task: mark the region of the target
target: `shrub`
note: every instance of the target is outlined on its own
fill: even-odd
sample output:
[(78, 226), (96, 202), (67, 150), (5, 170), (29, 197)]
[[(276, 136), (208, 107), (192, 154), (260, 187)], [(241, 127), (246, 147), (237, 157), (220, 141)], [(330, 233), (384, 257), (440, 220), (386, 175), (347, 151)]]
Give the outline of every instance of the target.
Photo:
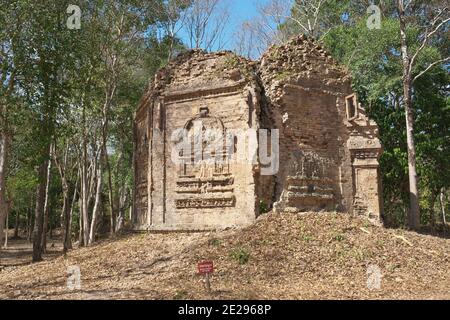
[(215, 238), (214, 238), (209, 241), (209, 245), (214, 246), (219, 246), (221, 242), (220, 241), (219, 239)]
[(335, 234), (333, 237), (333, 240), (338, 241), (340, 242), (344, 240), (344, 236), (343, 235), (338, 233), (339, 234)]
[(182, 300), (186, 298), (187, 296), (187, 292), (185, 291), (179, 291), (173, 296), (173, 300)]
[(264, 201), (260, 201), (259, 206), (259, 210), (260, 214), (265, 214), (269, 212), (269, 209), (267, 205)]
[(230, 256), (235, 260), (241, 265), (242, 265), (246, 264), (249, 260), (250, 256), (250, 254), (246, 249), (242, 248), (236, 248), (231, 252)]

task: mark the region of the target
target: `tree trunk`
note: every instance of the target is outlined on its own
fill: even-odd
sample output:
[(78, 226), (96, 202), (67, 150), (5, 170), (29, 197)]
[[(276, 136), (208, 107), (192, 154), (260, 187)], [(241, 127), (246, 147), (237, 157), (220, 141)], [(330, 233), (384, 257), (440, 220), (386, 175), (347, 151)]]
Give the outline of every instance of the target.
[(83, 229), (83, 214), (82, 209), (83, 203), (81, 195), (81, 191), (80, 193), (79, 202), (79, 247), (84, 246)]
[(27, 241), (31, 243), (32, 241), (33, 225), (34, 227), (33, 220), (33, 199), (31, 196), (31, 202), (30, 206), (27, 211)]
[(433, 191), (430, 197), (430, 224), (433, 229), (435, 228), (436, 222), (434, 209), (437, 196), (437, 193)]
[(117, 79), (115, 75), (115, 69), (117, 65), (117, 58), (113, 58), (111, 64), (112, 75), (106, 88), (105, 97), (105, 102), (103, 106), (102, 115), (102, 149), (107, 173), (108, 183), (108, 192), (109, 208), (111, 216), (110, 223), (110, 232), (112, 236), (115, 232), (116, 226), (116, 214), (114, 208), (113, 190), (112, 179), (112, 173), (107, 150), (108, 133), (109, 115), (112, 101), (116, 91), (117, 85), (116, 83)]
[[(110, 215), (111, 213), (110, 220), (110, 233), (113, 234), (115, 233), (116, 223), (116, 217), (114, 207), (113, 191), (112, 180), (111, 166), (110, 165), (109, 158), (107, 150), (107, 146), (108, 120), (108, 115), (110, 107), (109, 106), (110, 102), (109, 97), (114, 93), (108, 93), (105, 104), (103, 109), (103, 113), (102, 138), (102, 150), (105, 161), (106, 168), (108, 180), (108, 196)], [(114, 92), (114, 89), (111, 91)]]
[[(119, 176), (120, 174), (120, 168), (123, 157), (123, 153), (122, 149), (119, 153), (114, 170), (115, 178), (116, 176), (114, 187), (116, 191), (117, 189), (117, 194), (114, 200), (115, 204), (114, 207), (118, 213), (118, 215), (116, 218), (116, 224), (115, 231), (118, 232), (121, 230), (122, 226), (120, 225), (119, 225), (123, 219), (122, 206), (121, 202), (123, 190), (125, 187), (125, 183), (126, 185), (125, 179), (124, 179)], [(119, 182), (122, 182), (122, 186), (119, 185)]]
[(16, 211), (15, 222), (14, 235), (14, 239), (18, 239), (19, 237), (19, 232), (20, 216), (20, 211), (18, 210)]
[(33, 248), (32, 261), (37, 262), (42, 261), (42, 240), (44, 220), (44, 214), (45, 198), (48, 164), (48, 158), (39, 166), (39, 177), (40, 181), (37, 190), (36, 197), (35, 220), (35, 224), (33, 234)]
[(109, 157), (107, 153), (106, 146), (104, 147), (105, 159), (105, 160), (108, 178), (108, 193), (109, 207), (111, 215), (111, 226), (110, 230), (111, 234), (115, 234), (116, 224), (116, 216), (114, 208), (113, 190), (112, 187), (112, 178), (111, 169), (109, 161)]
[[(416, 168), (416, 154), (414, 137), (413, 133), (414, 129), (414, 117), (411, 104), (411, 98), (407, 98), (405, 101), (405, 106), (407, 129), (408, 162), (409, 176), (409, 181), (410, 187), (409, 191), (410, 197), (410, 207), (408, 220), (410, 229), (417, 230), (420, 228), (420, 210), (419, 203), (418, 180)], [(406, 94), (406, 90), (410, 91), (410, 85), (406, 84), (404, 89)]]
[(9, 214), (7, 214), (6, 219), (6, 228), (5, 237), (4, 248), (7, 249), (8, 245), (8, 240), (9, 224)]
[(445, 229), (446, 227), (447, 222), (446, 219), (445, 202), (444, 203), (445, 194), (445, 190), (446, 189), (442, 188), (440, 194), (440, 203), (441, 209), (442, 219), (444, 226)]
[(63, 188), (63, 205), (62, 209), (63, 225), (63, 253), (65, 253), (68, 251), (67, 240), (69, 236), (70, 238), (70, 219), (69, 214), (70, 214), (68, 190), (65, 188)]
[[(55, 147), (53, 153), (54, 159), (60, 175), (63, 193), (63, 204), (61, 216), (62, 225), (63, 233), (63, 253), (65, 254), (71, 247), (71, 210), (69, 202), (69, 185), (66, 176), (67, 167), (68, 145), (66, 148), (64, 155), (64, 159), (62, 163), (59, 160), (58, 155), (56, 151), (56, 142)], [(74, 199), (76, 195), (76, 191), (78, 183), (78, 175), (76, 180), (74, 197)]]
[(47, 175), (45, 191), (44, 213), (44, 220), (42, 238), (42, 253), (46, 254), (47, 248), (47, 237), (49, 218), (49, 195), (51, 179), (51, 172), (52, 160), (51, 162), (52, 156), (52, 151), (50, 151), (50, 159), (48, 162), (47, 171)]
[(92, 245), (95, 241), (96, 230), (98, 221), (99, 212), (100, 210), (102, 191), (102, 165), (101, 160), (100, 158), (97, 170), (97, 181), (96, 194), (95, 203), (93, 211), (91, 224), (89, 237), (89, 241), (88, 245)]
[(75, 185), (74, 192), (70, 209), (69, 216), (69, 221), (68, 226), (65, 227), (68, 228), (68, 235), (66, 239), (67, 241), (67, 249), (72, 249), (72, 236), (71, 238), (72, 228), (73, 214), (76, 202), (77, 193), (78, 187), (78, 177)]
[(83, 141), (83, 145), (81, 171), (81, 207), (82, 225), (83, 245), (88, 245), (89, 237), (89, 217), (88, 213), (89, 203), (88, 205), (89, 199), (88, 176), (88, 168), (87, 163), (88, 159), (87, 150), (87, 141), (86, 134), (84, 134)]
[(408, 224), (411, 229), (416, 230), (420, 228), (420, 209), (419, 204), (418, 181), (416, 167), (416, 153), (414, 137), (414, 115), (412, 107), (412, 85), (411, 64), (411, 60), (408, 53), (408, 48), (406, 34), (406, 28), (404, 6), (403, 0), (398, 0), (398, 11), (400, 22), (400, 29), (401, 47), (403, 66), (403, 80), (404, 102), (406, 121), (408, 155), (409, 185), (410, 206), (408, 217)]
[(2, 240), (4, 232), (5, 224), (5, 220), (8, 214), (8, 206), (6, 200), (6, 181), (7, 159), (7, 154), (9, 146), (9, 138), (3, 129), (0, 135), (0, 244)]

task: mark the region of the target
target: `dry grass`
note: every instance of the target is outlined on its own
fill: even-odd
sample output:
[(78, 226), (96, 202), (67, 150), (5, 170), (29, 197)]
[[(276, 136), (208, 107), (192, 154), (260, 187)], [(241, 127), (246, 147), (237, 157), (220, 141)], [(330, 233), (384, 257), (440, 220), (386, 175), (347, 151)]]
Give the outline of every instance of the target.
[[(270, 214), (263, 217), (253, 226), (243, 230), (232, 230), (220, 232), (189, 234), (137, 234), (101, 243), (93, 247), (74, 250), (64, 257), (53, 258), (38, 264), (4, 268), (0, 273), (0, 299), (220, 299), (450, 299), (450, 240), (399, 230), (392, 230), (373, 227), (358, 219), (353, 219), (347, 215), (314, 213), (305, 215), (281, 214)], [(212, 278), (212, 294), (208, 296), (203, 287), (202, 279), (196, 272), (197, 261), (208, 259), (214, 260), (216, 270)], [(82, 289), (73, 291), (67, 290), (67, 268), (71, 265), (79, 265), (82, 275)], [(367, 286), (367, 270), (370, 265), (377, 265), (382, 271), (381, 289), (369, 290)]]

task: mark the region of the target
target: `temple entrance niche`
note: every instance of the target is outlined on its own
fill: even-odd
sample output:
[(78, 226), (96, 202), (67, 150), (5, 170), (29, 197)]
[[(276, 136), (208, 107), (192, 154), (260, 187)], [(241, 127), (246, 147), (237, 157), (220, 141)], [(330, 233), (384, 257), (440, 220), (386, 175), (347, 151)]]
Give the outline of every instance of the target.
[(176, 205), (177, 209), (202, 208), (234, 207), (236, 202), (234, 194), (234, 179), (230, 162), (232, 150), (228, 147), (226, 130), (222, 121), (218, 118), (210, 115), (208, 108), (201, 108), (199, 115), (188, 121), (183, 129), (190, 147), (180, 151), (179, 156), (179, 165), (177, 177), (177, 194)]
[(299, 150), (292, 153), (288, 168), (288, 173), (286, 179), (286, 186), (281, 196), (281, 201), (275, 204), (275, 210), (279, 212), (301, 212), (313, 210), (333, 210), (335, 205), (335, 198), (333, 184), (333, 180), (330, 178), (331, 174), (330, 169), (334, 166), (330, 159), (323, 157), (312, 151), (301, 151)]

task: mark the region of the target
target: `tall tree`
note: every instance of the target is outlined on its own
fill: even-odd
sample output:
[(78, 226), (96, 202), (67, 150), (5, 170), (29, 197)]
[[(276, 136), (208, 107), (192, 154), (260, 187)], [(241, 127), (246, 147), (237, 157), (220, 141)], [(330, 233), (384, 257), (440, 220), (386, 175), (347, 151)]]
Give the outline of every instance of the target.
[[(404, 204), (410, 202), (407, 134), (405, 117), (404, 78), (403, 57), (401, 52), (400, 23), (396, 7), (390, 7), (383, 14), (382, 26), (380, 30), (367, 28), (365, 19), (334, 27), (324, 39), (326, 45), (334, 56), (351, 70), (354, 88), (370, 114), (378, 123), (385, 150), (381, 159), (386, 215), (397, 226), (408, 213)], [(448, 73), (442, 63), (448, 51), (444, 33), (435, 33), (432, 39), (428, 39), (428, 45), (421, 47), (424, 40), (425, 28), (421, 28), (427, 20), (432, 23), (430, 16), (434, 11), (425, 14), (432, 6), (425, 9), (416, 2), (416, 6), (409, 7), (408, 27), (406, 33), (409, 49), (409, 55), (422, 47), (415, 59), (411, 71), (412, 80), (411, 95), (415, 113), (414, 123), (415, 127), (414, 133), (417, 162), (417, 174), (422, 177), (418, 186), (428, 197), (420, 200), (419, 205), (423, 208), (431, 208), (432, 196), (436, 197), (438, 190), (449, 183), (448, 170), (442, 169), (449, 165), (449, 135), (448, 84)], [(427, 222), (426, 217), (422, 217), (423, 222)]]
[[(94, 0), (81, 4), (82, 21), (81, 30), (67, 28), (67, 3), (50, 1), (8, 0), (0, 8), (0, 112), (0, 223), (4, 223), (6, 212), (6, 187), (15, 199), (13, 211), (22, 210), (27, 211), (27, 230), (33, 233), (33, 261), (40, 261), (45, 243), (45, 229), (59, 222), (64, 228), (64, 252), (71, 248), (71, 220), (76, 231), (80, 231), (83, 246), (95, 241), (98, 231), (104, 232), (108, 223), (111, 234), (116, 231), (117, 216), (123, 218), (124, 212), (131, 204), (128, 198), (132, 184), (132, 129), (133, 111), (148, 83), (148, 79), (177, 52), (184, 49), (176, 34), (178, 27), (164, 27), (170, 19), (177, 20), (191, 1), (174, 0), (169, 2), (164, 0), (141, 1), (137, 0)], [(170, 6), (175, 15), (161, 15), (157, 8)], [(49, 164), (53, 161), (59, 174), (50, 176)], [(34, 209), (34, 218), (30, 213)]]
[(18, 69), (20, 63), (16, 56), (20, 48), (18, 44), (20, 35), (23, 18), (18, 13), (8, 14), (9, 10), (15, 10), (17, 6), (14, 2), (9, 1), (3, 5), (7, 10), (0, 10), (0, 24), (2, 27), (0, 31), (0, 243), (2, 240), (6, 219), (9, 213), (9, 208), (7, 204), (6, 187), (8, 161), (12, 132), (12, 122), (14, 122), (14, 114), (17, 110), (15, 107), (17, 95), (16, 92), (16, 85)]
[(26, 100), (28, 108), (34, 119), (33, 124), (34, 135), (38, 137), (34, 145), (36, 153), (35, 162), (38, 168), (39, 184), (36, 191), (35, 222), (33, 237), (33, 261), (42, 261), (42, 242), (44, 227), (44, 219), (45, 195), (48, 173), (48, 166), (50, 158), (51, 142), (55, 129), (56, 118), (59, 110), (64, 103), (67, 96), (65, 89), (65, 83), (62, 73), (66, 62), (70, 60), (70, 50), (72, 46), (67, 37), (69, 30), (67, 30), (64, 18), (66, 8), (64, 4), (51, 1), (43, 1), (37, 2), (21, 1), (21, 7), (17, 8), (24, 22), (21, 30), (20, 59), (25, 67), (20, 70), (20, 90)]
[(420, 7), (423, 13), (424, 18), (430, 22), (426, 24), (424, 32), (420, 32), (413, 41), (414, 45), (419, 41), (419, 46), (413, 51), (413, 45), (408, 40), (407, 9), (414, 6), (411, 1), (397, 0), (397, 7), (400, 24), (400, 28), (401, 50), (403, 66), (403, 84), (404, 104), (406, 120), (406, 126), (408, 153), (409, 190), (410, 196), (410, 205), (408, 213), (408, 221), (410, 229), (418, 229), (420, 226), (420, 213), (417, 168), (417, 161), (416, 148), (414, 134), (414, 125), (415, 121), (413, 103), (413, 86), (415, 81), (421, 77), (433, 67), (450, 59), (450, 57), (446, 57), (430, 63), (426, 68), (416, 75), (413, 75), (413, 68), (420, 53), (431, 40), (436, 33), (450, 20), (448, 13), (448, 8), (435, 7), (429, 4), (423, 3)]

